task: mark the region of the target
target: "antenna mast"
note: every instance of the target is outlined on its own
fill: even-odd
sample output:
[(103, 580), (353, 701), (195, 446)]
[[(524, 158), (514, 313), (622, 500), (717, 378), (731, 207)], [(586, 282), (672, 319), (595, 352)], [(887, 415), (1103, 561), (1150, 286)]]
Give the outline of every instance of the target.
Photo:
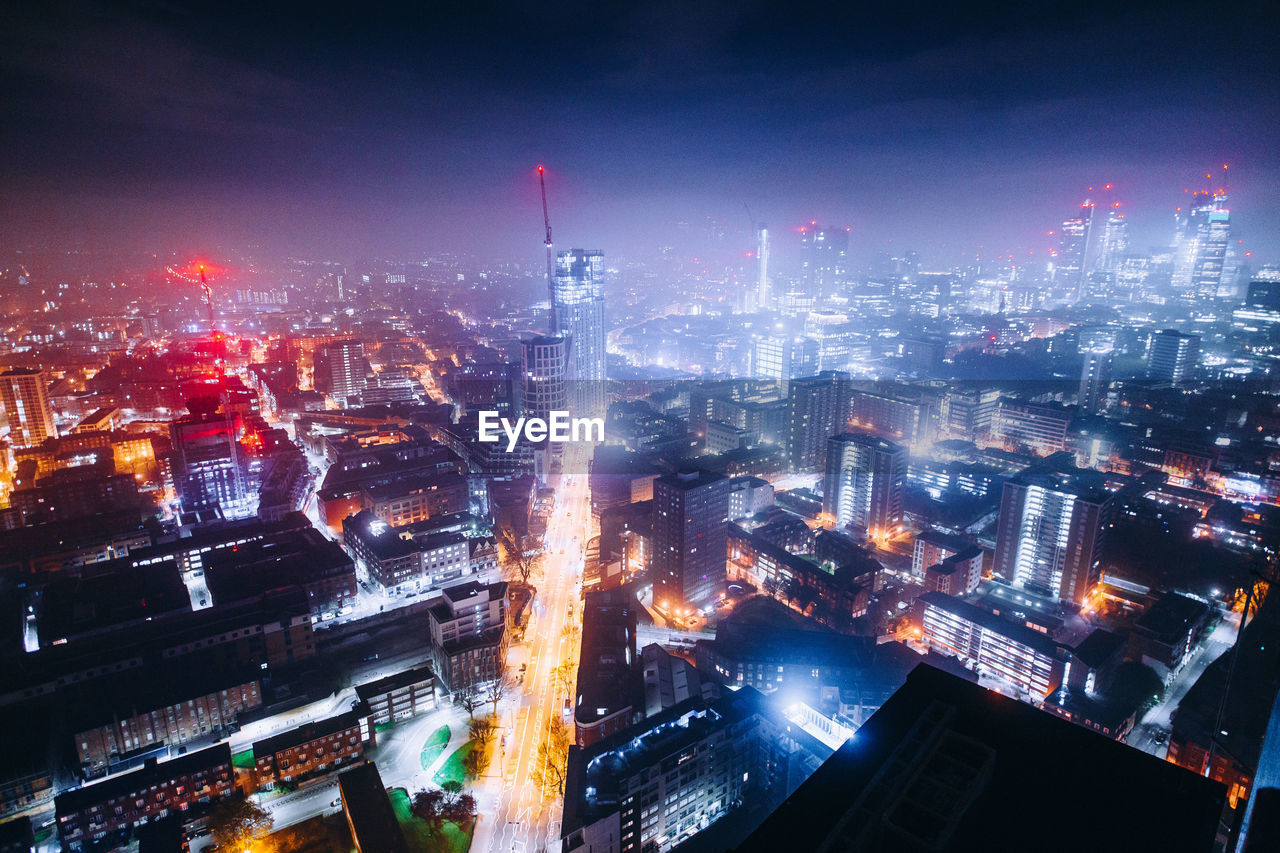
[(201, 285), (207, 304), (208, 318), (210, 334), (214, 333), (215, 329), (213, 296), (211, 287), (207, 281), (205, 273), (205, 268), (202, 263), (199, 267)]
[(558, 325), (555, 308), (554, 285), (554, 269), (552, 231), (549, 216), (546, 192), (544, 167), (540, 164), (537, 168), (540, 184), (542, 205), (544, 216), (547, 277), (547, 286), (549, 299), (550, 331), (552, 335), (556, 334)]

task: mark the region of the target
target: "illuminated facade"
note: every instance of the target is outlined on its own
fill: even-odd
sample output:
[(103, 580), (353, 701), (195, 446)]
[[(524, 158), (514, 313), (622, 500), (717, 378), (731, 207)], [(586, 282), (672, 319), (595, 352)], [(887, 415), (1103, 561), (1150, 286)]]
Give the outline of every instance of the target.
[(149, 760), (145, 766), (131, 772), (111, 777), (99, 783), (64, 792), (56, 798), (57, 832), (66, 850), (80, 851), (116, 832), (125, 832), (136, 826), (171, 813), (182, 813), (194, 806), (230, 796), (236, 790), (229, 746), (224, 743), (161, 763)]
[(0, 373), (0, 402), (3, 406), (10, 430), (10, 440), (15, 447), (25, 447), (39, 444), (48, 438), (57, 437), (57, 431), (43, 371), (38, 369), (13, 368)]
[(705, 472), (667, 474), (654, 480), (653, 550), (651, 573), (654, 583), (654, 599), (671, 607), (681, 603), (704, 605), (722, 591), (726, 582), (727, 526), (729, 507), (730, 480), (722, 475)]
[(557, 331), (568, 339), (565, 376), (568, 384), (570, 411), (579, 416), (601, 416), (605, 415), (606, 343), (603, 285), (603, 254), (597, 250), (572, 249), (558, 253), (552, 291)]
[(184, 512), (218, 511), (224, 518), (241, 518), (252, 514), (255, 504), (249, 491), (246, 455), (236, 436), (236, 430), (232, 418), (211, 412), (206, 415), (193, 415), (170, 424), (170, 431), (173, 448), (173, 478)]
[(1198, 364), (1200, 352), (1201, 340), (1199, 335), (1185, 334), (1173, 329), (1164, 329), (1154, 334), (1151, 339), (1148, 361), (1148, 366), (1151, 377), (1158, 381), (1181, 385), (1186, 384)]
[(1096, 414), (1105, 404), (1106, 393), (1110, 380), (1112, 357), (1111, 351), (1089, 351), (1084, 353), (1084, 358), (1079, 389), (1078, 404), (1081, 414), (1086, 415)]
[(709, 704), (695, 697), (587, 748), (571, 749), (563, 824), (563, 850), (584, 853), (666, 853), (726, 816), (749, 793), (756, 790), (785, 795), (788, 782), (788, 760), (801, 752), (766, 712), (763, 695), (749, 686)]
[(987, 611), (946, 594), (934, 591), (921, 594), (916, 603), (922, 632), (921, 639), (929, 648), (958, 658), (969, 668), (994, 674), (1016, 685), (1033, 697), (1042, 698), (1049, 695), (1061, 685), (1064, 677), (1065, 655), (1049, 637), (1023, 625), (1000, 618)]
[(1016, 586), (1024, 587), (1032, 592), (1081, 603), (1100, 574), (1100, 564), (1107, 533), (1112, 524), (1113, 501), (1110, 492), (1090, 485), (1077, 476), (1062, 474), (1028, 474), (1006, 481), (1001, 503), (993, 572)]
[(847, 433), (832, 437), (828, 441), (824, 488), (823, 511), (834, 517), (839, 527), (857, 526), (875, 535), (887, 535), (902, 524), (902, 495), (907, 468), (907, 449), (903, 446), (871, 435)]

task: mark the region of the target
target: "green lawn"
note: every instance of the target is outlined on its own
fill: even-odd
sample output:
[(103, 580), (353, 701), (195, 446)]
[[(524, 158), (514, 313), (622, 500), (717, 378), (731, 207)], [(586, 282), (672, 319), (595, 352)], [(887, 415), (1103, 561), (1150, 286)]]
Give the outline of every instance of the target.
[(232, 762), (234, 767), (240, 769), (253, 769), (255, 766), (255, 759), (252, 749), (248, 749), (232, 755)]
[(434, 777), (434, 782), (442, 788), (448, 781), (456, 781), (460, 783), (465, 783), (466, 777), (463, 760), (475, 747), (475, 742), (470, 740), (451, 753)]
[(411, 799), (405, 788), (394, 788), (389, 791), (391, 804), (411, 850), (421, 853), (468, 853), (474, 831), (474, 823), (464, 828), (452, 823), (445, 823), (440, 837), (433, 836), (426, 822), (413, 816), (411, 810)]
[(420, 757), (421, 766), (423, 770), (428, 769), (444, 750), (448, 744), (451, 732), (447, 724), (435, 730), (427, 740), (422, 750)]

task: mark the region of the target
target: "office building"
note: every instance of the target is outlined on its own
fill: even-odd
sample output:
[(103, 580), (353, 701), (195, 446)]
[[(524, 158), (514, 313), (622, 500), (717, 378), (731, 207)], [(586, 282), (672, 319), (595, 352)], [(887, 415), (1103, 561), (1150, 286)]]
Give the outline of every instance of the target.
[(936, 431), (938, 408), (937, 401), (928, 393), (908, 386), (885, 383), (873, 389), (855, 389), (850, 392), (850, 419), (855, 428), (867, 429), (894, 441), (899, 441), (911, 446), (932, 440)]
[(606, 405), (605, 385), (606, 373), (606, 333), (603, 286), (603, 254), (596, 250), (571, 249), (557, 254), (552, 294), (557, 333), (567, 338), (567, 360), (565, 375), (568, 387), (569, 409), (576, 417), (604, 417)]
[(13, 368), (0, 373), (0, 399), (10, 430), (10, 441), (14, 447), (27, 447), (40, 444), (49, 438), (55, 438), (57, 434), (53, 412), (43, 371), (38, 369)]
[(1233, 284), (1225, 280), (1230, 238), (1230, 212), (1225, 191), (1202, 191), (1194, 193), (1191, 205), (1177, 210), (1172, 283), (1174, 291), (1188, 299), (1203, 300), (1214, 300)]
[(751, 375), (755, 378), (773, 380), (778, 383), (785, 394), (789, 383), (793, 378), (812, 375), (818, 364), (818, 342), (810, 338), (779, 334), (771, 334), (756, 339), (752, 351)]
[(636, 670), (637, 656), (636, 630), (638, 613), (641, 608), (633, 593), (623, 587), (607, 590), (586, 592), (583, 604), (583, 625), (576, 685), (572, 690), (575, 742), (580, 746), (588, 746), (628, 727), (645, 715), (639, 674)]
[(651, 574), (654, 582), (654, 601), (666, 609), (684, 604), (700, 606), (707, 604), (723, 591), (726, 578), (727, 529), (729, 507), (730, 479), (720, 474), (705, 472), (683, 472), (661, 476), (654, 481), (653, 547)]
[(999, 400), (991, 436), (1011, 450), (1025, 449), (1043, 456), (1065, 450), (1067, 443), (1066, 436), (1072, 420), (1072, 409), (1057, 403), (1036, 403), (1004, 397)]
[(1119, 206), (1117, 202), (1108, 213), (1099, 247), (1097, 269), (1106, 272), (1114, 272), (1122, 266), (1128, 249), (1128, 223), (1124, 214), (1119, 212)]
[(1199, 335), (1187, 334), (1171, 329), (1165, 329), (1152, 334), (1148, 359), (1149, 374), (1156, 381), (1171, 383), (1175, 385), (1184, 385), (1190, 380), (1198, 365), (1200, 353), (1201, 339)]
[(824, 486), (823, 512), (833, 517), (838, 527), (860, 527), (873, 538), (888, 538), (902, 525), (902, 495), (907, 469), (907, 448), (878, 437), (864, 434), (846, 433), (828, 439)]
[(940, 402), (939, 413), (939, 429), (948, 436), (968, 441), (974, 441), (987, 435), (992, 428), (1000, 397), (999, 389), (952, 387), (947, 389)]
[(1079, 297), (1088, 271), (1090, 258), (1089, 251), (1094, 209), (1093, 201), (1086, 199), (1081, 205), (1078, 213), (1063, 221), (1060, 234), (1059, 247), (1054, 263), (1054, 282), (1066, 295)]
[(1081, 604), (1100, 575), (1100, 566), (1107, 535), (1112, 525), (1113, 495), (1081, 474), (1029, 473), (1012, 478), (1005, 483), (1000, 509), (993, 572), (1013, 584), (1037, 593)]
[(749, 518), (772, 507), (774, 503), (774, 487), (767, 481), (753, 476), (742, 476), (732, 478), (730, 485), (728, 518), (732, 521)]
[(805, 291), (811, 298), (822, 299), (835, 295), (847, 279), (847, 259), (849, 248), (849, 230), (845, 228), (818, 228), (814, 222), (802, 230), (803, 255), (802, 274)]
[(798, 471), (823, 467), (828, 438), (845, 431), (849, 405), (849, 375), (838, 371), (825, 371), (817, 375), (792, 381), (788, 391), (789, 425), (788, 451), (792, 470)]
[(1280, 324), (1280, 280), (1264, 280), (1250, 281), (1243, 304), (1235, 309), (1233, 313), (1234, 325), (1251, 329), (1264, 329)]

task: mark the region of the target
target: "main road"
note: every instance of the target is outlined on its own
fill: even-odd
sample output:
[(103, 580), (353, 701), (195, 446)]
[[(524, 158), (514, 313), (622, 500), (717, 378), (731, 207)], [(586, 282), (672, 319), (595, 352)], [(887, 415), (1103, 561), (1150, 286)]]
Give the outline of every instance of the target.
[(539, 748), (554, 721), (561, 721), (572, 729), (572, 718), (565, 713), (566, 699), (573, 705), (572, 697), (555, 680), (552, 673), (559, 664), (567, 662), (576, 674), (582, 613), (580, 595), (585, 547), (591, 532), (590, 496), (585, 471), (590, 445), (570, 445), (564, 464), (565, 473), (558, 476), (556, 502), (544, 540), (545, 555), (524, 643), (512, 649), (511, 666), (527, 665), (522, 685), (502, 711), (502, 731), (490, 773), (475, 787), (481, 815), (471, 850), (529, 853), (558, 849), (562, 796), (558, 790), (541, 791), (534, 781), (540, 760)]

